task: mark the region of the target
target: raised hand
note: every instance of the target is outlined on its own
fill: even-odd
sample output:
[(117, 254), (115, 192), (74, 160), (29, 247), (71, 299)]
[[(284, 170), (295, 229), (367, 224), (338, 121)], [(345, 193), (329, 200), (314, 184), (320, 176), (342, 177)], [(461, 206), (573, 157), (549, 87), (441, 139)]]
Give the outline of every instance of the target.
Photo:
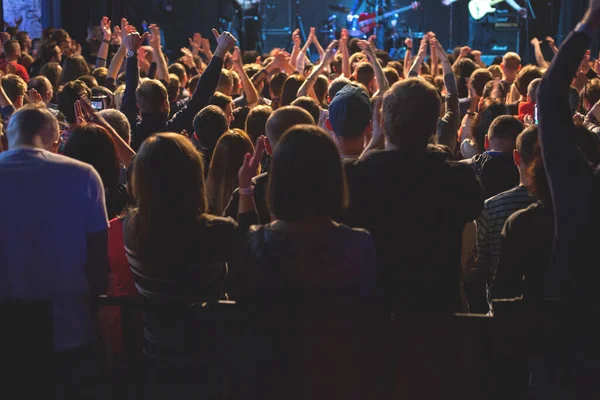
[(160, 27), (155, 24), (149, 24), (149, 29), (151, 33), (149, 41), (150, 46), (154, 49), (160, 49), (161, 47), (161, 42)]
[(376, 48), (376, 44), (377, 36), (375, 35), (371, 35), (368, 40), (368, 41), (374, 49)]
[(441, 44), (437, 39), (435, 39), (431, 41), (430, 42), (435, 49), (437, 54), (438, 58), (442, 63), (448, 60), (448, 58), (447, 54), (445, 50)]
[(426, 57), (427, 52), (428, 40), (426, 40), (427, 35), (425, 35), (425, 36), (421, 41), (419, 49), (417, 56), (423, 59)]
[(110, 41), (112, 37), (111, 25), (111, 21), (107, 18), (109, 17), (104, 16), (101, 21), (100, 25), (102, 30), (103, 38), (103, 40)]
[(87, 123), (88, 122), (83, 110), (82, 107), (81, 103), (86, 103), (86, 102), (83, 98), (83, 97), (79, 100), (75, 101), (74, 106), (74, 110), (76, 119), (76, 123), (79, 125), (83, 125)]
[(540, 46), (540, 42), (538, 38), (536, 37), (535, 37), (531, 39), (530, 43), (535, 47)]
[(196, 67), (195, 66), (192, 52), (187, 48), (183, 47), (182, 49), (181, 47), (181, 52), (183, 53), (182, 62), (187, 66), (190, 68)]
[(361, 40), (357, 42), (358, 47), (369, 56), (369, 55), (374, 54), (375, 50), (373, 43), (369, 41), (363, 40)]
[(111, 44), (119, 46), (122, 44), (122, 32), (120, 27), (119, 26), (115, 26), (113, 29), (111, 39)]
[(189, 44), (192, 50), (193, 55), (194, 54), (198, 54), (200, 49), (201, 45), (202, 36), (198, 33), (194, 33), (193, 38), (189, 38)]
[(234, 67), (243, 67), (241, 49), (237, 46), (235, 46), (232, 54), (231, 57), (232, 62)]
[(294, 44), (294, 46), (300, 48), (301, 46), (301, 40), (300, 33), (300, 29), (297, 29), (293, 32), (292, 36)]
[(290, 62), (290, 58), (291, 58), (290, 54), (285, 51), (280, 49), (275, 53), (273, 62), (272, 63), (273, 67), (281, 69), (285, 64)]
[(250, 188), (252, 183), (252, 179), (257, 175), (258, 169), (264, 152), (265, 146), (265, 136), (261, 136), (257, 139), (254, 154), (247, 153), (244, 158), (242, 167), (238, 170), (238, 182), (240, 188)]
[(460, 49), (459, 57), (462, 58), (467, 57), (471, 51), (471, 48), (467, 46), (465, 46)]
[(408, 38), (406, 38), (404, 42), (404, 43), (407, 48), (411, 48), (413, 47), (413, 43), (412, 39)]
[(349, 34), (347, 29), (343, 28), (341, 32), (339, 43), (340, 48), (345, 47), (347, 48), (349, 40)]
[(28, 92), (30, 103), (34, 104), (38, 104), (43, 103), (43, 100), (41, 96), (37, 91), (36, 89), (30, 89)]
[(136, 29), (133, 25), (129, 25), (128, 21), (126, 18), (122, 18), (121, 21), (121, 29), (120, 27), (121, 33), (121, 41), (122, 45), (125, 39), (125, 38), (128, 34), (133, 33), (137, 30)]
[(555, 46), (555, 41), (551, 36), (547, 36), (545, 39), (548, 43), (551, 46)]
[(316, 39), (316, 31), (315, 27), (311, 27), (310, 30), (309, 36), (308, 37), (307, 42), (314, 42)]
[(212, 31), (217, 43), (217, 48), (215, 51), (215, 56), (224, 59), (225, 55), (236, 45), (237, 39), (230, 33), (224, 30), (220, 35), (216, 29), (213, 29)]
[(147, 32), (140, 36), (139, 32), (135, 31), (136, 32), (129, 33), (125, 38), (124, 43), (126, 47), (127, 50), (136, 51), (141, 47), (148, 34)]
[(335, 40), (330, 43), (325, 52), (322, 63), (325, 66), (329, 65), (333, 60), (334, 59), (335, 51), (339, 44), (339, 41)]

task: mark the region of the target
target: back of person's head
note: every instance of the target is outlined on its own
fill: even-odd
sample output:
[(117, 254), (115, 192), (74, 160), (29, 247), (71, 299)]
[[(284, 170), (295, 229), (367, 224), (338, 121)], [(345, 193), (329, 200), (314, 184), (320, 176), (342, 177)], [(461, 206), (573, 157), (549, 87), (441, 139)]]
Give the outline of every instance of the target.
[(505, 104), (497, 102), (491, 99), (487, 99), (482, 104), (473, 124), (473, 139), (477, 147), (478, 153), (483, 153), (485, 150), (485, 139), (491, 124), (498, 116), (510, 114)]
[(180, 81), (177, 75), (173, 74), (169, 74), (169, 81), (167, 85), (167, 90), (169, 102), (172, 103), (176, 102), (179, 98), (180, 92)]
[(273, 112), (267, 121), (266, 128), (266, 136), (271, 147), (274, 151), (280, 138), (286, 130), (296, 125), (307, 124), (317, 124), (313, 117), (305, 110), (299, 107), (293, 106), (285, 106), (279, 108)]
[(20, 31), (15, 35), (15, 39), (19, 42), (20, 46), (24, 49), (32, 44), (32, 42), (29, 36), (28, 32), (22, 31)]
[(12, 114), (7, 127), (7, 138), (10, 149), (19, 145), (26, 145), (40, 147), (47, 150), (52, 149), (59, 137), (58, 121), (50, 111), (44, 106), (31, 104), (24, 106)]
[(462, 58), (453, 66), (454, 72), (457, 78), (457, 83), (459, 95), (460, 98), (464, 98), (468, 97), (468, 92), (467, 81), (471, 76), (476, 69), (477, 69), (477, 65), (471, 60), (467, 58)]
[(58, 45), (62, 47), (69, 38), (69, 34), (63, 29), (54, 29), (51, 34), (50, 37), (51, 41), (56, 42)]
[(59, 62), (62, 60), (60, 48), (58, 46), (56, 42), (49, 42), (43, 44), (39, 53), (38, 52), (38, 57), (43, 63), (54, 62)]
[(227, 118), (222, 109), (214, 105), (209, 105), (198, 112), (193, 121), (194, 132), (199, 142), (199, 147), (206, 149), (213, 149), (221, 135), (228, 130), (228, 123)]
[(351, 38), (348, 43), (349, 54), (353, 55), (361, 52), (361, 50), (359, 46), (358, 47), (358, 43), (360, 39), (356, 38)]
[(9, 40), (4, 43), (4, 52), (7, 57), (16, 57), (20, 56), (20, 45), (18, 41), (16, 40)]
[(583, 92), (583, 98), (585, 105), (588, 110), (600, 100), (600, 79), (595, 78), (589, 81), (585, 86)]
[(368, 62), (362, 62), (357, 65), (356, 70), (356, 78), (357, 82), (361, 83), (366, 86), (369, 87), (375, 77), (373, 66)]
[(411, 78), (396, 83), (385, 95), (383, 102), (383, 125), (387, 141), (400, 149), (407, 151), (425, 151), (431, 137), (435, 133), (440, 112), (441, 102), (436, 88), (419, 78)]
[(273, 112), (273, 109), (268, 106), (264, 105), (262, 106), (258, 106), (252, 109), (249, 113), (246, 120), (245, 131), (251, 139), (253, 143), (256, 142), (257, 138), (261, 136), (266, 134), (266, 125), (269, 118)]
[(109, 109), (111, 108), (99, 111), (99, 115), (103, 117), (108, 123), (126, 143), (130, 144), (131, 127), (129, 122), (126, 116), (120, 111), (116, 109)]
[(200, 154), (187, 138), (177, 133), (160, 133), (150, 137), (141, 145), (135, 163), (133, 174), (133, 193), (138, 205), (131, 211), (130, 221), (126, 227), (125, 236), (126, 242), (131, 245), (140, 259), (155, 262), (172, 260), (173, 252), (179, 246), (189, 245), (189, 229), (194, 226), (199, 215), (207, 212), (208, 207), (205, 192), (203, 162)]
[(221, 72), (218, 84), (216, 90), (217, 91), (229, 96), (231, 93), (233, 89), (233, 78), (231, 72), (226, 69), (222, 69)]
[(101, 178), (105, 189), (108, 191), (114, 191), (117, 187), (120, 170), (120, 166), (116, 148), (114, 142), (107, 131), (103, 127), (93, 124), (87, 124), (85, 125), (77, 125), (71, 132), (63, 153), (67, 156), (89, 164), (97, 171)]
[(58, 62), (49, 62), (44, 65), (40, 70), (39, 75), (47, 77), (51, 83), (55, 92), (58, 90), (60, 82), (60, 77), (62, 73), (62, 68)]
[(328, 92), (329, 80), (324, 75), (320, 75), (317, 79), (313, 88), (318, 101), (321, 105), (326, 103)]
[(315, 121), (319, 121), (320, 117), (320, 108), (318, 103), (313, 98), (306, 96), (302, 96), (294, 100), (290, 105), (295, 106), (302, 108), (311, 114), (311, 115)]
[(105, 67), (100, 67), (95, 69), (92, 71), (92, 75), (96, 80), (97, 84), (100, 86), (106, 86), (106, 82), (108, 74), (108, 69)]
[(216, 91), (210, 99), (209, 101), (209, 105), (213, 105), (217, 106), (223, 110), (225, 112), (228, 106), (232, 103), (233, 99), (229, 96), (220, 92)]
[(493, 76), (491, 72), (484, 68), (479, 68), (472, 73), (470, 79), (470, 83), (473, 88), (478, 96), (483, 96), (483, 92), (486, 84), (493, 80)]
[(371, 119), (371, 103), (368, 95), (365, 91), (358, 87), (353, 85), (348, 85), (341, 89), (336, 95), (331, 102), (329, 109), (329, 123), (336, 137), (346, 139), (351, 139), (360, 137), (370, 125)]
[(87, 63), (83, 57), (78, 55), (70, 55), (64, 59), (63, 64), (63, 69), (61, 77), (61, 83), (65, 84), (69, 82), (73, 81), (84, 75), (90, 75), (90, 69)]
[(272, 96), (277, 98), (281, 97), (283, 89), (284, 84), (289, 75), (284, 72), (278, 72), (273, 75), (269, 81), (269, 86)]
[(116, 88), (116, 89), (114, 93), (114, 100), (115, 108), (117, 109), (121, 109), (122, 101), (125, 89), (125, 85), (121, 85)]
[(155, 79), (149, 79), (141, 82), (136, 91), (136, 101), (141, 113), (168, 113), (168, 93), (163, 83)]
[(347, 77), (342, 76), (335, 79), (329, 84), (328, 93), (330, 101), (332, 101), (340, 90), (346, 86), (352, 84), (352, 80), (351, 82)]
[(28, 89), (35, 89), (39, 93), (42, 98), (44, 102), (49, 103), (53, 96), (53, 88), (51, 82), (44, 76), (40, 75), (30, 79), (27, 85)]
[(575, 115), (579, 107), (580, 98), (579, 93), (575, 87), (571, 86), (570, 86), (568, 90), (568, 99), (571, 112), (572, 115)]
[(521, 166), (529, 167), (534, 160), (535, 154), (535, 147), (538, 142), (538, 125), (530, 125), (521, 132), (518, 136), (516, 142), (516, 151), (519, 155), (521, 162)]
[(486, 84), (482, 93), (482, 99), (491, 99), (497, 102), (505, 102), (507, 95), (505, 88), (500, 82), (494, 80), (487, 83)]
[(280, 105), (283, 106), (291, 105), (291, 104), (297, 97), (297, 93), (303, 83), (306, 79), (303, 75), (295, 74), (291, 74), (286, 80), (283, 87), (282, 92)]
[(528, 87), (527, 90), (527, 95), (530, 101), (536, 104), (537, 104), (538, 100), (538, 95), (539, 85), (541, 84), (542, 80), (541, 78), (536, 78), (530, 82)]
[(551, 191), (549, 186), (544, 164), (540, 142), (537, 141), (534, 148), (534, 156), (527, 171), (527, 173), (529, 180), (527, 189), (531, 195), (542, 202), (545, 207), (552, 207)]
[(404, 77), (404, 73), (403, 66), (402, 62), (398, 61), (390, 61), (387, 65), (388, 68), (393, 68), (397, 73), (400, 78), (402, 78)]
[(499, 64), (494, 64), (492, 65), (491, 65), (487, 68), (490, 72), (492, 75), (494, 79), (502, 79), (502, 69)]
[(217, 215), (221, 215), (233, 192), (238, 186), (238, 172), (242, 165), (246, 154), (253, 154), (254, 148), (252, 141), (244, 131), (238, 129), (228, 131), (220, 137), (215, 147), (212, 157), (206, 183), (206, 190), (210, 213)]
[(185, 86), (187, 83), (187, 75), (185, 67), (182, 64), (178, 63), (172, 63), (168, 68), (168, 70), (169, 74), (173, 74), (176, 75), (181, 85), (181, 86)]
[(348, 203), (347, 185), (338, 150), (330, 136), (322, 129), (313, 125), (298, 125), (286, 131), (281, 138), (273, 156), (269, 177), (268, 198), (269, 208), (275, 219), (286, 221), (299, 221), (308, 217), (328, 217), (334, 219), (338, 218)]
[(93, 75), (85, 75), (81, 76), (77, 79), (82, 81), (91, 89), (92, 89), (98, 86), (98, 83)]
[(513, 52), (508, 52), (503, 56), (502, 60), (502, 64), (503, 69), (507, 68), (507, 67), (513, 70), (517, 70), (520, 69), (521, 65), (521, 59), (519, 55), (517, 53)]
[(23, 104), (23, 99), (27, 91), (27, 85), (24, 80), (20, 77), (14, 74), (7, 74), (1, 78), (2, 82), (2, 86), (7, 96), (12, 102), (16, 108), (20, 108)]
[(520, 96), (527, 96), (528, 87), (530, 83), (534, 80), (542, 77), (542, 73), (538, 67), (531, 65), (527, 65), (519, 71), (515, 80), (515, 86), (519, 92)]
[(91, 91), (83, 81), (75, 80), (68, 83), (62, 87), (57, 96), (58, 102), (58, 109), (64, 116), (67, 123), (72, 124), (76, 123), (76, 118), (74, 110), (74, 103), (82, 97), (84, 97), (89, 101), (91, 98)]
[(388, 66), (388, 67), (383, 68), (385, 69), (383, 70), (387, 80), (388, 80), (389, 85), (392, 85), (401, 79), (397, 71), (393, 68)]
[(523, 124), (515, 116), (509, 115), (503, 115), (494, 119), (488, 130), (487, 138), (494, 150), (507, 152), (514, 150), (516, 146), (516, 140), (518, 136), (523, 130)]
[(188, 83), (188, 88), (190, 95), (193, 95), (197, 87), (200, 77), (200, 75), (196, 75), (190, 79)]

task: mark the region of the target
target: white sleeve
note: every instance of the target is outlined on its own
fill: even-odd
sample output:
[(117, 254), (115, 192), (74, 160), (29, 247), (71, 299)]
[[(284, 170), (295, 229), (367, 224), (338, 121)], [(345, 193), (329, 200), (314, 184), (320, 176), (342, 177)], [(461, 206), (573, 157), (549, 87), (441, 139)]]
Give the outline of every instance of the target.
[(521, 9), (522, 7), (514, 0), (506, 0), (507, 4), (508, 4), (516, 11), (522, 10)]

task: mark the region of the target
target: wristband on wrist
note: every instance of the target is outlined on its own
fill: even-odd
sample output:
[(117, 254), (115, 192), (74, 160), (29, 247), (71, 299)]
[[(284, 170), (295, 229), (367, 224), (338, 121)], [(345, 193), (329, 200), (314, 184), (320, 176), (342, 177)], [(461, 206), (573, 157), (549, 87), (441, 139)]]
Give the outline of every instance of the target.
[(251, 187), (245, 188), (239, 188), (238, 193), (241, 195), (253, 195), (254, 193), (254, 188), (252, 185)]
[(110, 44), (110, 40), (104, 39), (102, 39), (102, 42), (105, 43)]
[(407, 47), (407, 51), (408, 50), (412, 51), (412, 47)]

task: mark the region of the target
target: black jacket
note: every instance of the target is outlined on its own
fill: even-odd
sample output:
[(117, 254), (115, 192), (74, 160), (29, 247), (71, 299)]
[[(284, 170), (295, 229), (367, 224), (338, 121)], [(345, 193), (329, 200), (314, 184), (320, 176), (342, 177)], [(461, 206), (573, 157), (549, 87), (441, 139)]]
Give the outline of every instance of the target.
[(372, 235), (375, 241), (378, 263), (378, 281), (390, 306), (399, 309), (425, 311), (457, 311), (461, 309), (460, 293), (461, 247), (462, 233), (465, 223), (474, 220), (480, 213), (483, 207), (483, 192), (473, 170), (468, 166), (446, 161), (443, 153), (405, 154), (398, 150), (374, 152), (346, 168), (349, 184), (351, 204), (345, 219), (350, 226), (366, 228)]
[(519, 169), (514, 165), (513, 154), (508, 152), (507, 153), (488, 151), (484, 153), (476, 155), (470, 160), (465, 160), (464, 163), (472, 166), (476, 174), (479, 178), (484, 191), (485, 200), (498, 194), (511, 189), (518, 185), (520, 181)]
[(189, 102), (170, 119), (166, 119), (168, 115), (159, 113), (144, 114), (140, 117), (135, 95), (139, 80), (139, 72), (137, 57), (127, 58), (126, 75), (126, 86), (121, 107), (121, 111), (125, 114), (131, 124), (131, 146), (136, 152), (145, 139), (158, 132), (171, 132), (180, 133), (185, 129), (190, 136), (193, 132), (193, 120), (195, 116), (202, 108), (206, 106), (216, 89), (223, 64), (223, 60), (217, 57), (213, 57), (209, 65), (200, 78), (197, 88)]

